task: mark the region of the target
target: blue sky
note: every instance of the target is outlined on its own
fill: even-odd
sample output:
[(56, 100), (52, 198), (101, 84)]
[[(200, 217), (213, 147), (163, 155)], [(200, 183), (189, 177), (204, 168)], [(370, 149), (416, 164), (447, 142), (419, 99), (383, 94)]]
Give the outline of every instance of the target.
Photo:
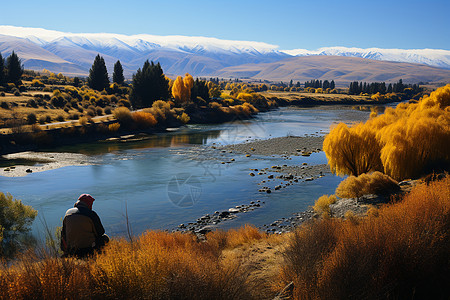
[(227, 1), (201, 0), (182, 1), (176, 0), (119, 1), (93, 0), (60, 1), (46, 0), (32, 0), (1, 1), (0, 7), (1, 13), (0, 25), (10, 25), (42, 28), (76, 33), (85, 32), (99, 32), (118, 33), (130, 35), (143, 33), (159, 35), (179, 35), (215, 37), (223, 39), (259, 41), (277, 45), (283, 50), (300, 48), (312, 50), (322, 47), (331, 46), (395, 48), (412, 49), (430, 48), (450, 50), (450, 19), (448, 15), (450, 8), (450, 0), (369, 1), (301, 0), (258, 1), (232, 0)]

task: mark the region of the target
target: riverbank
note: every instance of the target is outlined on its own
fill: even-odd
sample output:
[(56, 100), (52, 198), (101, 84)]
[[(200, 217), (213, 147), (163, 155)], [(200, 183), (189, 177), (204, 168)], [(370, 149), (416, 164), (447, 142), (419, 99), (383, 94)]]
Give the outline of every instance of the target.
[[(221, 146), (221, 147), (211, 146), (218, 151), (224, 151), (246, 155), (280, 156), (287, 159), (291, 156), (309, 155), (313, 152), (320, 152), (324, 137), (318, 136), (289, 136), (264, 140), (250, 141), (244, 143)], [(276, 165), (258, 169), (250, 169), (249, 175), (261, 179), (257, 188), (261, 193), (282, 193), (282, 189), (304, 182), (310, 182), (322, 177), (332, 175), (329, 168), (328, 164), (310, 164), (304, 163), (300, 165)], [(227, 210), (212, 212), (190, 222), (180, 225), (172, 231), (191, 232), (195, 233), (201, 237), (207, 233), (219, 228), (221, 224), (262, 207), (267, 203), (263, 201), (253, 201), (231, 207)], [(371, 207), (378, 207), (391, 201), (392, 197), (398, 197), (394, 195), (365, 195), (359, 198), (339, 198), (337, 202), (330, 206), (330, 215), (337, 218), (344, 218), (349, 211), (356, 216), (365, 216)], [(321, 216), (311, 208), (291, 214), (276, 220), (269, 221), (257, 228), (267, 233), (278, 233), (291, 232), (304, 223)], [(418, 182), (409, 180), (400, 183), (401, 189), (398, 194), (405, 194)]]
[(4, 155), (0, 161), (1, 167), (0, 172), (0, 176), (11, 177), (21, 177), (36, 172), (41, 172), (60, 168), (68, 166), (78, 166), (90, 164), (92, 163), (89, 157), (85, 155), (77, 153), (67, 153), (45, 152), (22, 152), (18, 153)]

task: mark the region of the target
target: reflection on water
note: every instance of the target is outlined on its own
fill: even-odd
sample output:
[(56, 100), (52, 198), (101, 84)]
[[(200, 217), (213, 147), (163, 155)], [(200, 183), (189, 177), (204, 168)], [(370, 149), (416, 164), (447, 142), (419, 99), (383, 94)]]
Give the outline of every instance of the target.
[[(182, 223), (190, 222), (205, 214), (258, 200), (265, 203), (260, 209), (243, 214), (233, 221), (223, 223), (223, 227), (236, 227), (248, 222), (258, 226), (305, 209), (321, 195), (333, 193), (335, 188), (342, 179), (334, 176), (326, 176), (311, 182), (303, 182), (269, 194), (258, 192), (258, 183), (263, 180), (262, 176), (251, 177), (248, 172), (252, 168), (263, 168), (278, 164), (297, 165), (304, 163), (312, 164), (327, 163), (324, 153), (313, 154), (309, 157), (293, 157), (291, 161), (280, 157), (245, 156), (241, 154), (227, 153), (210, 148), (211, 144), (230, 144), (249, 140), (292, 135), (323, 135), (335, 123), (341, 121), (350, 122), (368, 119), (369, 112), (353, 110), (347, 107), (318, 107), (305, 109), (288, 108), (260, 114), (254, 119), (214, 125), (190, 125), (168, 133), (157, 134), (143, 141), (127, 142), (102, 142), (62, 147), (58, 151), (83, 153), (90, 156), (93, 165), (66, 167), (16, 178), (0, 177), (0, 190), (11, 194), (36, 208), (50, 227), (58, 227), (65, 212), (81, 193), (90, 193), (97, 199), (93, 207), (101, 217), (107, 231), (113, 235), (122, 235), (126, 233), (125, 206), (134, 233), (138, 234), (148, 229), (171, 229)], [(34, 234), (43, 233), (42, 224), (37, 220), (34, 225)], [(175, 205), (185, 197), (192, 205)], [(191, 180), (180, 180), (187, 177)]]

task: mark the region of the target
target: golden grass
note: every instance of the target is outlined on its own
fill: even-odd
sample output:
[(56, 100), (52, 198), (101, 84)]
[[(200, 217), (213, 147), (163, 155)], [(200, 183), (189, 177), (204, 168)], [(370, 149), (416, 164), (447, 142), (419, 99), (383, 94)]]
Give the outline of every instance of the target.
[[(261, 299), (260, 288), (261, 282), (250, 276), (250, 266), (245, 264), (245, 257), (232, 254), (229, 249), (251, 245), (263, 239), (267, 239), (267, 235), (252, 227), (248, 226), (237, 230), (212, 232), (207, 235), (207, 240), (203, 242), (197, 240), (197, 236), (189, 234), (148, 231), (131, 242), (121, 239), (112, 240), (103, 253), (85, 260), (63, 259), (49, 256), (40, 260), (30, 254), (20, 259), (12, 266), (0, 268), (0, 299), (71, 299), (75, 298), (132, 299)], [(227, 255), (222, 254), (227, 251)]]
[(285, 282), (294, 281), (295, 287), (294, 295), (296, 299), (390, 299), (447, 299), (450, 294), (448, 279), (450, 275), (449, 255), (450, 247), (450, 177), (427, 185), (416, 186), (401, 202), (384, 206), (375, 213), (366, 218), (345, 220), (323, 219), (297, 231), (286, 252), (286, 264), (280, 278)]

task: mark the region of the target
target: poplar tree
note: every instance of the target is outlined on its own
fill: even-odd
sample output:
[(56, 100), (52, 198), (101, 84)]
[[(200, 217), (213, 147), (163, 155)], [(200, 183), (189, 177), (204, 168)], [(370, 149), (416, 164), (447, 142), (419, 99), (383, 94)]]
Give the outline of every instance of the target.
[(87, 80), (88, 84), (89, 87), (96, 90), (101, 91), (109, 86), (109, 81), (108, 74), (104, 59), (98, 54), (95, 58), (91, 68), (89, 72), (89, 76)]
[(120, 60), (119, 60), (114, 64), (113, 81), (113, 82), (119, 84), (119, 85), (123, 85), (124, 81), (123, 68), (120, 62)]

